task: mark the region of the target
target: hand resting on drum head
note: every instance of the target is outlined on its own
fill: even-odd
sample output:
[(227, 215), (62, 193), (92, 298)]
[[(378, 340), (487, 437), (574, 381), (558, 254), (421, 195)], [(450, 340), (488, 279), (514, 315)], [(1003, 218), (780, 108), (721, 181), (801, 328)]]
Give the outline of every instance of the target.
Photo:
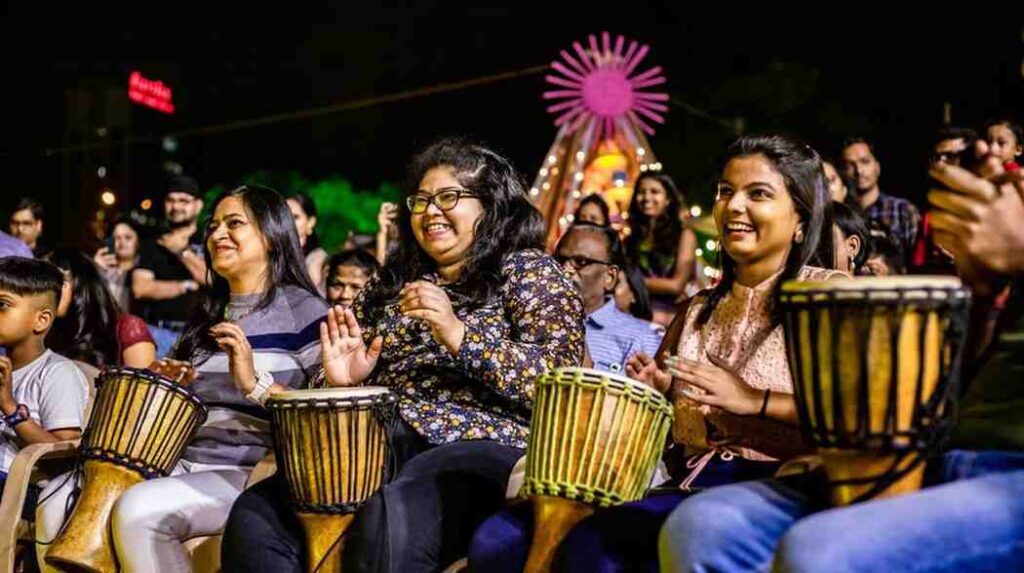
[(192, 365), (187, 362), (168, 358), (163, 358), (155, 361), (148, 366), (147, 369), (167, 379), (175, 382), (183, 386), (187, 386), (196, 380), (196, 372)]

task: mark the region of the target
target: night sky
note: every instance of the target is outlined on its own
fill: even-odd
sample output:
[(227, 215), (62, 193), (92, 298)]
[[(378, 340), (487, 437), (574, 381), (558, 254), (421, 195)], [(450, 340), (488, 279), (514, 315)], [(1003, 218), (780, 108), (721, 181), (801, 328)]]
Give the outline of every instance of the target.
[[(102, 181), (93, 176), (98, 162), (109, 162), (111, 182), (123, 202), (160, 197), (163, 135), (546, 65), (574, 40), (605, 30), (651, 44), (646, 64), (663, 66), (675, 104), (651, 143), (659, 159), (696, 201), (707, 205), (734, 119), (741, 118), (748, 131), (783, 130), (801, 136), (828, 155), (846, 134), (863, 133), (877, 140), (883, 167), (882, 189), (921, 200), (925, 184), (922, 174), (929, 138), (942, 119), (943, 102), (951, 102), (954, 124), (974, 126), (997, 114), (1024, 120), (1024, 9), (995, 10), (992, 20), (950, 13), (899, 18), (865, 5), (830, 4), (835, 12), (753, 13), (735, 6), (723, 14), (697, 13), (685, 2), (666, 2), (594, 11), (590, 4), (516, 3), (514, 8), (452, 2), (368, 3), (273, 3), (259, 11), (241, 3), (231, 10), (208, 3), (149, 3), (122, 10), (40, 3), (9, 8), (4, 21), (4, 125), (0, 161), (7, 187), (0, 196), (4, 222), (11, 204), (22, 195), (40, 196), (49, 210), (51, 243), (79, 237), (86, 209), (95, 208)], [(234, 183), (254, 170), (299, 171), (311, 179), (337, 173), (365, 188), (402, 180), (403, 166), (416, 147), (441, 135), (470, 134), (507, 153), (531, 181), (556, 132), (542, 100), (542, 73), (489, 85), (293, 121), (181, 137), (173, 158), (205, 186)], [(95, 131), (109, 122), (103, 90), (125, 91), (131, 69), (171, 86), (178, 111), (171, 119), (136, 106), (102, 138)], [(69, 112), (69, 92), (90, 101), (87, 114)]]

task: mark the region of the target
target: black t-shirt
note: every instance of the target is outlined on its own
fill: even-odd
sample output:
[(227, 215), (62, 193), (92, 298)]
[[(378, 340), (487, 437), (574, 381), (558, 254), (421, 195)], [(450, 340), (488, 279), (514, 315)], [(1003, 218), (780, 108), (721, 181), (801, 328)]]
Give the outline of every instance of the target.
[[(156, 280), (167, 281), (178, 281), (193, 280), (193, 276), (178, 256), (159, 244), (155, 237), (142, 241), (140, 246), (139, 259), (136, 269), (146, 270), (154, 273)], [(149, 324), (155, 324), (159, 321), (172, 321), (183, 322), (188, 319), (190, 309), (198, 300), (199, 292), (190, 292), (172, 299), (158, 300), (133, 298), (135, 313)], [(190, 245), (202, 247), (201, 237), (198, 232), (190, 238)]]

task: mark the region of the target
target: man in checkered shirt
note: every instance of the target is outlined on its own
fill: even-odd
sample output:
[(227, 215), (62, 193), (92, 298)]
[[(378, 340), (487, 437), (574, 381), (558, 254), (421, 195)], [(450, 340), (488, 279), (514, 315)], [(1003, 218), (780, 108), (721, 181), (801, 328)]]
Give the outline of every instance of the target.
[(876, 157), (873, 146), (866, 140), (860, 137), (848, 139), (844, 144), (842, 150), (842, 160), (845, 177), (855, 192), (855, 196), (866, 217), (872, 225), (886, 232), (890, 238), (900, 249), (905, 268), (913, 251), (920, 225), (921, 217), (917, 208), (906, 199), (882, 193), (879, 186), (881, 167)]

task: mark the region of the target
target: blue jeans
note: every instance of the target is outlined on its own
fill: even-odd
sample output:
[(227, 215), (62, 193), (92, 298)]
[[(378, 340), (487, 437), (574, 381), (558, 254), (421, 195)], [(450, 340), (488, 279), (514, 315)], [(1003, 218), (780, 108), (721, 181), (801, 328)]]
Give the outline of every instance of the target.
[(1024, 562), (1024, 452), (970, 451), (957, 450), (947, 453), (941, 464), (941, 484), (916, 493), (857, 504), (846, 508), (824, 509), (824, 488), (815, 488), (806, 481), (765, 480), (715, 488), (685, 500), (670, 517), (658, 537), (662, 571), (767, 571), (773, 566), (780, 571), (1004, 571), (1019, 570)]
[[(663, 492), (637, 501), (599, 510), (579, 523), (569, 532), (555, 556), (553, 570), (559, 572), (586, 571), (590, 573), (605, 573), (657, 571), (657, 535), (664, 521), (687, 495), (675, 487), (669, 487)], [(534, 528), (532, 504), (524, 503), (492, 516), (477, 529), (471, 542), (468, 556), (471, 570), (492, 573), (506, 573), (521, 572), (526, 563)], [(773, 475), (780, 464), (773, 462), (754, 462), (737, 458), (724, 462), (716, 455), (693, 483), (695, 487), (709, 488)]]
[(164, 328), (151, 324), (147, 324), (148, 328), (157, 348), (156, 355), (157, 359), (167, 357), (173, 349), (175, 343), (180, 335), (180, 332)]

